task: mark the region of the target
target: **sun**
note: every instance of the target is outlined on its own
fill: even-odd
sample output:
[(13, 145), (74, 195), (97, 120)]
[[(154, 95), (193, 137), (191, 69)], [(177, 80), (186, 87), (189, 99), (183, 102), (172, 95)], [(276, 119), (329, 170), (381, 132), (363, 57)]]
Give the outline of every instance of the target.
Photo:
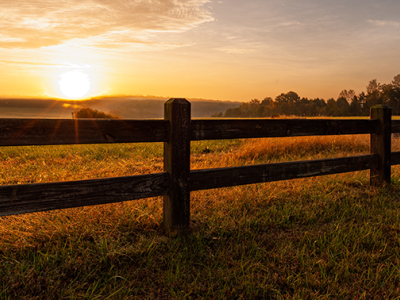
[(61, 79), (59, 81), (59, 86), (62, 93), (65, 97), (72, 99), (78, 99), (83, 97), (87, 94), (90, 89), (91, 85), (88, 75), (80, 71), (76, 70), (74, 71), (69, 71), (64, 73), (60, 75)]

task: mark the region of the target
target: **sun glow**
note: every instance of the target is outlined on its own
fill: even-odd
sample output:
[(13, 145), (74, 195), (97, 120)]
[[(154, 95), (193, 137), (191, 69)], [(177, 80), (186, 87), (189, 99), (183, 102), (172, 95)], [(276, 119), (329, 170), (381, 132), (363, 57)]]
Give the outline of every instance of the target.
[(73, 99), (77, 99), (82, 98), (87, 95), (91, 87), (91, 84), (88, 75), (80, 71), (76, 70), (74, 71), (69, 71), (64, 73), (60, 75), (61, 78), (59, 82), (59, 86), (62, 93), (66, 98)]

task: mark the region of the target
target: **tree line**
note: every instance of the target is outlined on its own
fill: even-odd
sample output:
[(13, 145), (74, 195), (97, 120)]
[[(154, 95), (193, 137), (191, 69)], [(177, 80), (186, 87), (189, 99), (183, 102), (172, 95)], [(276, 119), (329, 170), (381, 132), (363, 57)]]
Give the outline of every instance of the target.
[(400, 74), (397, 74), (389, 84), (379, 84), (376, 79), (370, 80), (366, 88), (366, 92), (362, 92), (357, 95), (354, 90), (342, 90), (336, 100), (332, 98), (326, 100), (318, 98), (312, 99), (302, 98), (295, 92), (282, 93), (274, 99), (267, 97), (262, 100), (253, 99), (249, 102), (242, 103), (239, 107), (226, 109), (225, 113), (221, 112), (214, 113), (211, 117), (233, 117), (248, 118), (271, 117), (282, 115), (290, 115), (310, 117), (311, 116), (368, 116), (370, 112), (370, 107), (379, 104), (384, 104), (390, 106), (394, 115), (400, 115)]

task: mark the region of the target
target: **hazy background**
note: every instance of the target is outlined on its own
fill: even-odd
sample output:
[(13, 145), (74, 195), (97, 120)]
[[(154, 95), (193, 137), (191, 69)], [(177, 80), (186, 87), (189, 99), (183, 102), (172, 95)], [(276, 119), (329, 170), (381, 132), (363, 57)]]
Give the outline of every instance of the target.
[[(145, 97), (108, 97), (81, 101), (74, 101), (51, 99), (18, 99), (12, 98), (0, 99), (0, 118), (72, 118), (72, 112), (86, 107), (112, 113), (126, 119), (164, 118), (164, 103), (169, 99)], [(217, 101), (198, 99), (190, 99), (192, 117), (196, 118), (201, 117), (209, 117), (216, 112), (223, 112), (230, 108), (237, 108), (241, 104), (237, 102), (221, 101)]]

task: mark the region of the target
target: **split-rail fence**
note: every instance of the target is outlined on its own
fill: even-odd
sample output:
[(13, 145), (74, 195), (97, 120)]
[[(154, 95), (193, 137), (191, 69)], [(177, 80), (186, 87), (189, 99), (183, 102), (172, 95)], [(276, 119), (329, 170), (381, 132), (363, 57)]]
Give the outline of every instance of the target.
[[(400, 133), (400, 120), (391, 120), (391, 107), (380, 105), (371, 108), (371, 119), (191, 119), (191, 104), (185, 99), (175, 98), (165, 102), (164, 119), (142, 120), (68, 119), (0, 119), (0, 146), (50, 145), (117, 143), (164, 142), (164, 172), (152, 174), (74, 181), (0, 186), (0, 216), (10, 215), (119, 202), (152, 197), (163, 196), (163, 226), (168, 237), (186, 233), (189, 229), (190, 213), (190, 192), (200, 190), (275, 181), (365, 170), (370, 169), (370, 184), (376, 186), (390, 184), (391, 165), (400, 164), (400, 152), (391, 152), (391, 133)], [(190, 142), (204, 140), (334, 135), (352, 135), (354, 134), (370, 134), (370, 153), (365, 155), (326, 159), (289, 162), (197, 170), (190, 170)]]

